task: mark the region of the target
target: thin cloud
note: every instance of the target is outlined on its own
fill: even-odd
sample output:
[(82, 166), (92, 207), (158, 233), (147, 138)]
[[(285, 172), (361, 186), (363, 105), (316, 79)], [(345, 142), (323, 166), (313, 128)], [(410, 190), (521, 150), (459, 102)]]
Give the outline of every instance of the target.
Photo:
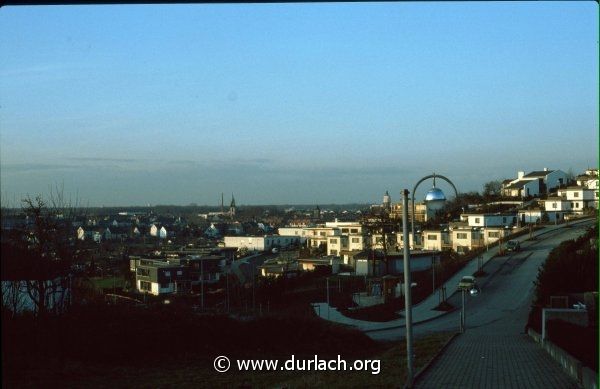
[(139, 161), (137, 159), (127, 158), (114, 158), (92, 157), (68, 157), (70, 158), (65, 158), (70, 161), (81, 162), (125, 162), (127, 163)]
[(72, 165), (56, 164), (34, 163), (18, 163), (14, 164), (2, 164), (0, 167), (0, 171), (7, 173), (22, 173), (36, 171), (61, 170), (72, 169), (77, 169), (79, 166)]

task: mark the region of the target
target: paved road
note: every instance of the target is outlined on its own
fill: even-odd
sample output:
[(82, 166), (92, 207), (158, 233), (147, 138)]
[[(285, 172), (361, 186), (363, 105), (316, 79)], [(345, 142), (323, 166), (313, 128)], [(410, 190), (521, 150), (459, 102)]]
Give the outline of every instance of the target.
[[(534, 289), (532, 281), (536, 276), (538, 267), (545, 261), (550, 250), (561, 241), (577, 237), (585, 231), (586, 225), (567, 229), (551, 234), (529, 246), (524, 252), (512, 257), (499, 267), (497, 273), (491, 277), (480, 296), (470, 299), (467, 305), (467, 330), (453, 341), (440, 357), (415, 384), (419, 388), (578, 388), (577, 383), (563, 372), (559, 364), (553, 360), (523, 332)], [(415, 332), (421, 333), (439, 330), (444, 328), (453, 329), (457, 328), (458, 317), (445, 317), (415, 328)]]
[[(562, 241), (575, 238), (584, 233), (589, 225), (594, 223), (590, 221), (570, 228), (561, 228), (539, 236), (538, 240), (522, 242), (522, 251), (514, 255), (494, 258), (490, 259), (484, 269), (489, 275), (478, 280), (482, 288), (481, 294), (476, 297), (467, 296), (466, 306), (466, 321), (467, 329), (492, 323), (523, 306), (529, 307), (533, 295), (534, 287), (533, 282), (536, 278), (538, 269), (544, 262), (552, 248), (556, 247)], [(459, 312), (455, 311), (439, 317), (434, 316), (428, 321), (414, 325), (413, 330), (415, 337), (442, 331), (459, 331)], [(389, 329), (374, 327), (365, 331), (371, 338), (378, 340), (398, 340), (404, 337), (404, 327), (396, 326)], [(461, 304), (459, 293), (449, 297), (449, 302), (458, 308)], [(527, 312), (521, 324), (521, 332), (526, 322)], [(449, 284), (448, 291), (453, 286)], [(421, 307), (424, 312), (427, 307)], [(440, 315), (438, 312), (431, 315)]]

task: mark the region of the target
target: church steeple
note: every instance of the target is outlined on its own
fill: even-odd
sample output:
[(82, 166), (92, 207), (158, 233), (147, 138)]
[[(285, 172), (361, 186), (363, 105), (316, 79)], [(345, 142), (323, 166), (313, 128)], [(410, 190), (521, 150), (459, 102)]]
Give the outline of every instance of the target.
[(236, 212), (236, 208), (235, 199), (233, 194), (232, 192), (232, 197), (229, 210), (229, 215), (232, 219), (234, 217)]

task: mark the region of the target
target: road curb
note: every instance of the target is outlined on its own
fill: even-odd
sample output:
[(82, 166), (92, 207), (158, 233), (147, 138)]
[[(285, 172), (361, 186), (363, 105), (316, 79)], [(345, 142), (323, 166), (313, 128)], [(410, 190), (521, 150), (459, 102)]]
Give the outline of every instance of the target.
[[(413, 377), (413, 386), (430, 367), (437, 361), (447, 348), (450, 344), (460, 333), (456, 332), (446, 342), (442, 347)], [(403, 388), (407, 388), (406, 384)]]

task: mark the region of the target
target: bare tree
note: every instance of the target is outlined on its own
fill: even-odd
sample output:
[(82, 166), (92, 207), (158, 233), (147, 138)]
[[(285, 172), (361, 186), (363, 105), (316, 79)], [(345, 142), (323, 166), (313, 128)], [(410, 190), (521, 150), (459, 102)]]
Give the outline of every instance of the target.
[(374, 234), (377, 235), (381, 234), (381, 242), (371, 242), (370, 246), (373, 262), (373, 268), (375, 272), (377, 260), (374, 248), (377, 244), (381, 243), (382, 247), (383, 259), (386, 268), (385, 273), (389, 274), (389, 269), (388, 252), (392, 242), (389, 242), (389, 236), (398, 230), (398, 224), (389, 218), (389, 213), (385, 210), (378, 210), (380, 211), (371, 214), (364, 217), (361, 223), (368, 232), (372, 238)]
[[(66, 201), (63, 188), (58, 187), (50, 192), (49, 201), (45, 200), (39, 195), (34, 198), (28, 197), (22, 200), (22, 210), (26, 220), (26, 225), (11, 235), (10, 243), (3, 243), (3, 252), (6, 256), (3, 266), (3, 270), (9, 270), (3, 276), (3, 280), (19, 283), (19, 288), (12, 288), (10, 293), (18, 291), (23, 295), (27, 296), (34, 314), (38, 317), (43, 317), (52, 312), (59, 313), (65, 306), (65, 302), (69, 289), (71, 264), (76, 254), (77, 239), (75, 239), (72, 222), (78, 213), (77, 207), (71, 205), (70, 199)], [(15, 302), (16, 297), (11, 294), (11, 301)]]
[(3, 309), (10, 311), (11, 317), (15, 317), (26, 308), (25, 297), (25, 286), (23, 281), (17, 280), (7, 280), (1, 282), (2, 288), (2, 305)]

